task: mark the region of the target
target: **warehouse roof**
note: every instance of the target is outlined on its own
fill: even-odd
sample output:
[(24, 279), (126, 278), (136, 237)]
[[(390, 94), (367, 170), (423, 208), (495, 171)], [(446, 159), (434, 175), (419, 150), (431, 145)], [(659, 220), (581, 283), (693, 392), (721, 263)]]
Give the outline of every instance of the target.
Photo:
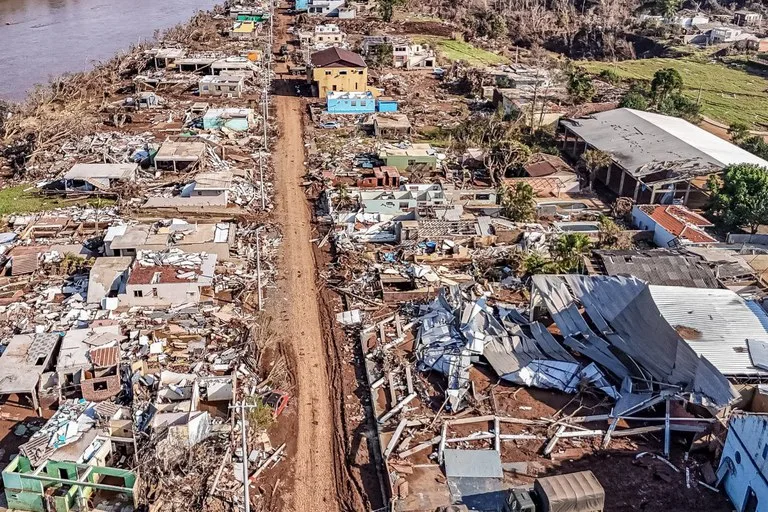
[(653, 164), (664, 163), (677, 166), (687, 163), (700, 167), (711, 167), (713, 171), (732, 164), (749, 163), (768, 167), (768, 162), (680, 118), (624, 108), (620, 108), (582, 118), (563, 120), (563, 125), (594, 147), (611, 155), (617, 163), (635, 176), (642, 176), (659, 170), (644, 168)]

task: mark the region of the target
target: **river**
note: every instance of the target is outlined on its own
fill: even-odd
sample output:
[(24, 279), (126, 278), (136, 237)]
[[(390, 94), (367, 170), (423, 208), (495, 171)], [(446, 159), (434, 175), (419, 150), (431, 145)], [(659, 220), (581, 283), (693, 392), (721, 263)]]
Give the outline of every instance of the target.
[(23, 100), (26, 94), (35, 84), (48, 82), (50, 78), (64, 73), (90, 69), (95, 63), (105, 60), (136, 42), (152, 38), (156, 30), (170, 27), (187, 20), (199, 9), (208, 10), (221, 0), (0, 0), (0, 98), (15, 101)]

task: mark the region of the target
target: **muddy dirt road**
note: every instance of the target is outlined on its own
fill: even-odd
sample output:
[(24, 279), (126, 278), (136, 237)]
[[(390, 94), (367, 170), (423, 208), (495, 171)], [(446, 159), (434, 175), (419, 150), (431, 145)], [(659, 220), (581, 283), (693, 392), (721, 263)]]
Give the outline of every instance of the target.
[[(339, 462), (334, 450), (334, 429), (337, 428), (331, 394), (327, 355), (318, 304), (318, 291), (315, 284), (315, 263), (312, 246), (311, 213), (300, 183), (305, 173), (302, 117), (305, 106), (300, 98), (293, 96), (293, 86), (289, 80), (276, 80), (274, 101), (280, 138), (273, 146), (277, 200), (275, 217), (281, 226), (283, 234), (280, 291), (281, 313), (276, 324), (279, 333), (293, 352), (296, 387), (297, 427), (296, 452), (293, 456), (294, 470), (292, 499), (288, 500), (290, 510), (334, 512), (339, 510), (336, 475)], [(287, 21), (283, 15), (276, 18), (276, 46), (285, 40), (285, 28)], [(278, 63), (277, 73), (283, 65)]]

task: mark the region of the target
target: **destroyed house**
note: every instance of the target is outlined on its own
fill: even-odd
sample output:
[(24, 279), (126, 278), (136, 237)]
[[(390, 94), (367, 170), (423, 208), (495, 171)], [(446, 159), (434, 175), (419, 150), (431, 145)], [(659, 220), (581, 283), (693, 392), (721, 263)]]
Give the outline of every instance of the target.
[(153, 48), (144, 52), (148, 55), (151, 56), (153, 65), (156, 69), (167, 68), (172, 68), (177, 60), (186, 57), (186, 50), (182, 48), (174, 48), (170, 47), (168, 48)]
[(253, 39), (257, 37), (259, 31), (260, 23), (253, 20), (247, 20), (235, 20), (230, 31), (230, 37), (236, 39)]
[(400, 170), (410, 170), (433, 171), (436, 169), (438, 160), (436, 151), (432, 148), (430, 144), (422, 143), (417, 143), (406, 149), (402, 149), (394, 147), (388, 147), (381, 150), (378, 157), (388, 166), (393, 166)]
[(215, 60), (210, 66), (212, 74), (217, 75), (234, 74), (241, 74), (245, 77), (253, 77), (253, 74), (257, 67), (248, 57), (229, 57), (228, 58)]
[[(768, 338), (760, 319), (747, 304), (728, 290), (707, 290), (648, 285), (636, 278), (624, 277), (564, 275), (535, 275), (532, 280), (531, 303), (531, 317), (535, 316), (537, 308), (543, 305), (560, 330), (565, 346), (592, 360), (607, 372), (616, 383), (631, 378), (634, 392), (650, 397), (660, 392), (674, 390), (688, 401), (718, 410), (732, 403), (739, 395), (725, 376), (758, 376), (766, 372), (751, 364), (746, 337)], [(584, 306), (584, 317), (577, 304)], [(660, 390), (654, 383), (666, 385)]]
[(56, 368), (60, 397), (81, 397), (92, 402), (100, 402), (116, 396), (121, 390), (121, 383), (119, 371), (120, 353), (120, 343), (126, 340), (127, 336), (121, 334), (119, 325), (113, 325), (84, 329), (73, 329), (64, 334)]
[(226, 205), (229, 191), (232, 187), (233, 179), (233, 173), (230, 171), (219, 171), (217, 172), (199, 173), (191, 183), (184, 187), (181, 193), (181, 197), (197, 197), (220, 198), (221, 204)]
[(38, 394), (41, 375), (51, 369), (54, 363), (54, 355), (58, 348), (61, 338), (60, 333), (40, 333), (36, 334), (24, 334), (12, 336), (5, 344), (5, 349), (0, 357), (0, 395), (30, 395), (35, 410), (39, 410)]
[(130, 271), (124, 295), (120, 296), (120, 304), (125, 306), (168, 307), (186, 303), (195, 304), (200, 302), (205, 290), (212, 286), (217, 257), (213, 254), (187, 254), (178, 249), (171, 249), (160, 253), (140, 251)]
[(374, 136), (385, 139), (400, 139), (409, 137), (412, 132), (412, 126), (406, 114), (392, 113), (378, 113), (373, 116), (373, 120)]
[(243, 91), (245, 80), (244, 76), (240, 76), (225, 74), (220, 75), (206, 75), (199, 80), (199, 92), (200, 96), (219, 96), (237, 98), (241, 97)]
[(359, 170), (360, 176), (357, 180), (357, 186), (361, 188), (400, 188), (400, 175), (396, 167), (383, 166), (381, 167), (374, 167), (370, 169), (364, 168)]
[(133, 472), (123, 469), (70, 462), (47, 461), (36, 469), (32, 467), (28, 458), (19, 455), (14, 458), (2, 473), (7, 504), (12, 510), (36, 512), (67, 512), (77, 510), (113, 510), (115, 506), (128, 507), (127, 510), (132, 510), (139, 505), (135, 498), (136, 476)]
[[(128, 270), (133, 261), (133, 256), (124, 256), (122, 257), (101, 257), (97, 258), (91, 268), (89, 276), (87, 296), (86, 302), (89, 304), (100, 304), (103, 309), (107, 309), (108, 301), (109, 298), (114, 298), (123, 293), (124, 293)], [(115, 233), (108, 230), (105, 240)], [(116, 301), (112, 301), (114, 306)]]
[(165, 141), (154, 156), (154, 164), (157, 170), (166, 170), (175, 172), (182, 171), (189, 171), (196, 167), (201, 168), (205, 168), (205, 163), (206, 143), (202, 141), (194, 139), (181, 137), (175, 140), (171, 139)]
[(762, 510), (760, 505), (768, 502), (768, 450), (766, 440), (768, 433), (768, 415), (762, 414), (738, 412), (732, 415), (728, 423), (728, 431), (719, 466), (717, 476), (737, 512), (749, 512)]
[(423, 68), (432, 68), (436, 66), (435, 52), (425, 45), (419, 44), (393, 44), (393, 66), (397, 68), (412, 69)]
[(728, 165), (746, 163), (768, 167), (768, 162), (682, 119), (649, 112), (621, 108), (581, 118), (560, 120), (563, 152), (576, 160), (588, 149), (595, 149), (611, 155), (613, 165), (597, 172), (597, 178), (617, 195), (631, 197), (638, 203), (656, 203), (677, 200), (686, 206), (690, 203), (702, 204), (708, 200), (701, 178), (721, 172)]
[(237, 108), (212, 109), (207, 110), (203, 117), (203, 128), (207, 130), (220, 129), (224, 129), (239, 132), (247, 131), (254, 123), (253, 109)]
[(138, 167), (138, 164), (75, 164), (63, 177), (65, 190), (69, 192), (87, 192), (112, 189), (119, 184), (129, 182), (135, 180)]
[(357, 192), (364, 213), (373, 213), (393, 215), (398, 215), (416, 211), (421, 208), (427, 208), (447, 204), (446, 197), (440, 185), (427, 185), (423, 188), (417, 188), (406, 190), (388, 191), (374, 191), (362, 190)]
[(646, 231), (653, 231), (653, 242), (659, 247), (665, 248), (699, 244), (712, 244), (718, 241), (704, 230), (704, 227), (714, 227), (710, 221), (698, 214), (682, 206), (672, 205), (635, 205), (632, 210), (632, 222), (634, 226)]
[(310, 16), (319, 16), (338, 17), (341, 6), (342, 7), (346, 4), (346, 0), (309, 0), (307, 6), (307, 11)]
[(69, 512), (71, 510), (82, 510), (87, 504), (89, 510), (102, 510), (99, 505), (125, 507), (136, 507), (133, 492), (136, 475), (130, 471), (113, 467), (124, 457), (133, 462), (135, 447), (130, 419), (130, 412), (111, 402), (94, 403), (81, 400), (61, 400), (58, 409), (45, 425), (31, 435), (30, 439), (19, 447), (19, 453), (2, 472), (7, 500), (14, 510)]
[(120, 225), (110, 228), (105, 239), (105, 255), (110, 256), (134, 256), (140, 251), (161, 251), (171, 248), (176, 248), (188, 253), (202, 253), (215, 254), (218, 260), (225, 260), (229, 259), (230, 248), (234, 242), (235, 230), (234, 225), (227, 223), (193, 224), (177, 220), (168, 223), (164, 222), (152, 225)]

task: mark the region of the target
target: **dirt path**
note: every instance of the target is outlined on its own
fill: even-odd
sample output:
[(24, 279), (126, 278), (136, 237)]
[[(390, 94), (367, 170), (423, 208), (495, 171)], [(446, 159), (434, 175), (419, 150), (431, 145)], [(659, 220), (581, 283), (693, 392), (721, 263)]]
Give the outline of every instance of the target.
[[(311, 213), (300, 183), (305, 173), (302, 128), (303, 103), (301, 99), (292, 95), (292, 86), (289, 81), (276, 80), (274, 101), (280, 138), (273, 146), (277, 200), (275, 217), (281, 226), (283, 234), (281, 270), (282, 278), (278, 284), (281, 313), (276, 328), (293, 352), (296, 385), (297, 433), (293, 458), (294, 470), (294, 487), (290, 510), (334, 512), (340, 510), (337, 500), (336, 473), (338, 462), (334, 455), (334, 433), (335, 425), (326, 350), (318, 305), (318, 291), (315, 284), (315, 263), (312, 246)], [(286, 21), (283, 14), (276, 19), (276, 45), (284, 41)], [(281, 71), (282, 65), (278, 64), (277, 72)]]

